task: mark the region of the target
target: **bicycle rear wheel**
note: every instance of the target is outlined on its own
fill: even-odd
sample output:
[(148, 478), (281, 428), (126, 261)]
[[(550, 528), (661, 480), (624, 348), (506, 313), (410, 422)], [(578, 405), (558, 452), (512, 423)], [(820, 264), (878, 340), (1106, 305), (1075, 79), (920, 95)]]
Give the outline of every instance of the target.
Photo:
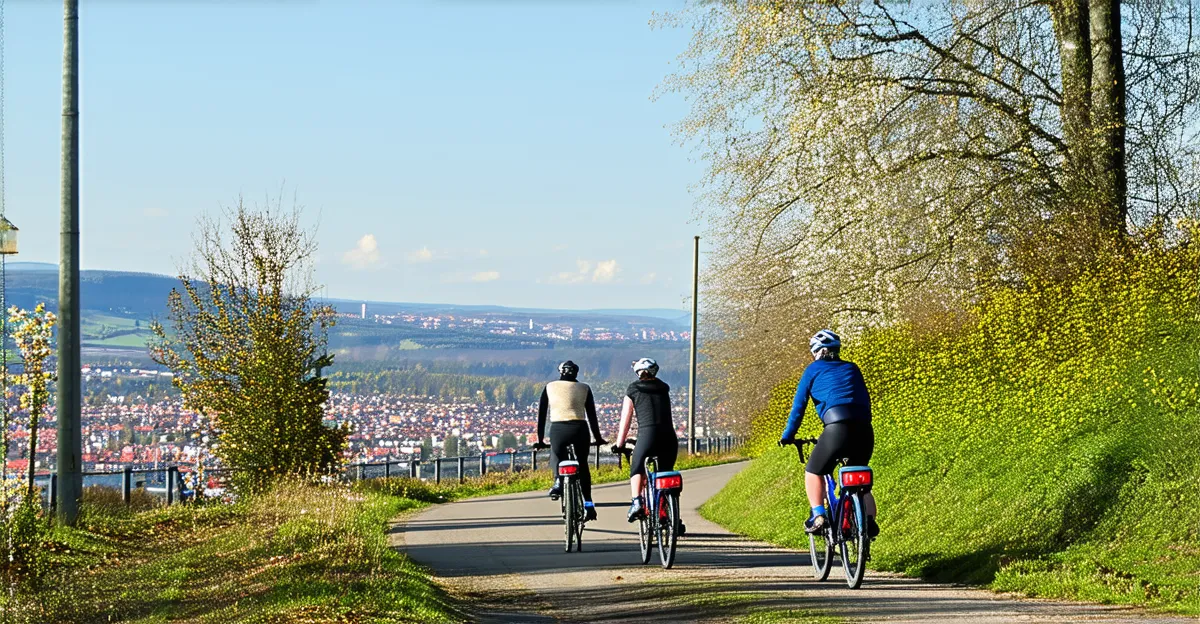
[(639, 538), (641, 561), (642, 564), (648, 564), (653, 546), (653, 517), (648, 508), (649, 504), (649, 499), (646, 495), (647, 491), (643, 489), (643, 498), (645, 502), (642, 515), (638, 522), (639, 526)]
[[(832, 536), (832, 527), (827, 526), (824, 530), (818, 533), (808, 535), (809, 543), (810, 562), (812, 567), (814, 578), (819, 581), (827, 580), (831, 570), (834, 553), (834, 546)], [(828, 498), (826, 498), (826, 508), (832, 511)]]
[(675, 558), (678, 534), (679, 521), (679, 510), (678, 495), (674, 493), (660, 495), (657, 512), (657, 539), (661, 565), (665, 569), (671, 568)]
[(562, 501), (563, 517), (565, 533), (564, 540), (565, 552), (571, 552), (574, 546), (574, 542), (576, 535), (576, 516), (574, 496), (572, 494), (572, 490), (575, 485), (575, 479), (568, 478), (563, 494)]
[(575, 529), (575, 533), (576, 552), (582, 551), (582, 540), (585, 514), (586, 514), (582, 489), (582, 485), (577, 479), (573, 479), (571, 483), (571, 497), (574, 502)]
[(846, 497), (843, 503), (842, 540), (840, 546), (840, 552), (844, 571), (847, 583), (850, 588), (855, 589), (860, 588), (865, 572), (865, 567), (869, 552), (870, 541), (867, 535), (863, 505), (860, 494), (856, 492)]

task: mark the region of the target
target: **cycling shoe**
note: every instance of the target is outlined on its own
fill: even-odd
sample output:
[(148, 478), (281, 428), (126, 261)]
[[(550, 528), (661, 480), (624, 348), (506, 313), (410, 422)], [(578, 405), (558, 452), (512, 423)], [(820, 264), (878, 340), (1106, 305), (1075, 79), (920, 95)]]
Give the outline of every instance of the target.
[(874, 539), (878, 536), (880, 532), (880, 528), (875, 519), (874, 516), (868, 516), (867, 521), (867, 534), (870, 539)]
[(584, 521), (587, 522), (596, 520), (597, 516), (596, 511), (594, 506), (585, 506), (585, 516)]
[(644, 514), (644, 508), (643, 503), (640, 497), (633, 499), (627, 515), (627, 521), (631, 523), (638, 521)]
[(804, 524), (804, 529), (806, 533), (813, 534), (818, 533), (824, 530), (829, 526), (830, 522), (826, 515), (823, 514), (819, 516), (810, 517)]
[(561, 483), (556, 481), (554, 485), (549, 489), (548, 495), (551, 500), (559, 500), (562, 494), (562, 488)]

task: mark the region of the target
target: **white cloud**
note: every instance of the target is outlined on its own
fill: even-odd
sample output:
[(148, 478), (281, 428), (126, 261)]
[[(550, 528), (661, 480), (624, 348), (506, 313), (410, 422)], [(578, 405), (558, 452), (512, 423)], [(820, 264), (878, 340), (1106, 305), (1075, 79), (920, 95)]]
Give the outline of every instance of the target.
[(613, 282), (620, 271), (618, 263), (615, 259), (594, 263), (587, 260), (576, 260), (577, 271), (566, 271), (557, 273), (549, 277), (546, 281), (551, 284), (557, 284), (564, 285), (584, 283), (589, 281), (595, 283), (608, 283)]
[(367, 234), (358, 240), (355, 248), (345, 252), (342, 257), (343, 263), (348, 265), (357, 270), (367, 269), (379, 266), (381, 263), (381, 258), (376, 238), (373, 234)]
[(639, 280), (641, 284), (649, 285), (654, 283), (657, 278), (657, 274), (652, 272), (645, 275)]
[(592, 282), (601, 283), (608, 283), (613, 281), (620, 269), (616, 260), (601, 261), (597, 265), (592, 277)]
[(408, 253), (406, 256), (410, 263), (423, 263), (432, 261), (434, 257), (433, 253), (427, 246), (422, 248)]
[(476, 282), (485, 282), (494, 281), (500, 278), (500, 273), (497, 271), (484, 271), (475, 273), (471, 278), (471, 281)]

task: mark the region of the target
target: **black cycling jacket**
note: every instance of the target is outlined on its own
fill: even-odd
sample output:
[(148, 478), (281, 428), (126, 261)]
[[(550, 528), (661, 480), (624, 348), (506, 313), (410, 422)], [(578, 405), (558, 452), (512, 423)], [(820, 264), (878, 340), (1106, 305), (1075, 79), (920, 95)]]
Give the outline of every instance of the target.
[(655, 427), (665, 427), (673, 430), (669, 392), (670, 388), (666, 383), (656, 378), (634, 381), (628, 388), (626, 394), (633, 402), (639, 429)]

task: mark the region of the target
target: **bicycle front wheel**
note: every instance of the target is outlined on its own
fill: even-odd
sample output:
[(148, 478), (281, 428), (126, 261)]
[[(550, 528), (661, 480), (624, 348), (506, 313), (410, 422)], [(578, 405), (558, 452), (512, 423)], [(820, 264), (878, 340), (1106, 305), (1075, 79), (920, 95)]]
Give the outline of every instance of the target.
[(661, 494), (657, 511), (658, 527), (657, 531), (658, 547), (661, 565), (665, 569), (671, 568), (675, 558), (678, 535), (678, 528), (680, 524), (678, 494)]
[[(819, 581), (827, 580), (831, 570), (834, 553), (834, 546), (832, 538), (832, 527), (827, 526), (824, 530), (818, 533), (808, 535), (809, 543), (810, 561), (815, 579)], [(826, 508), (831, 509), (828, 499), (826, 497)]]
[(865, 525), (865, 513), (860, 494), (856, 492), (845, 498), (843, 505), (842, 536), (840, 551), (844, 572), (848, 586), (853, 589), (859, 588), (863, 580), (870, 542)]
[(575, 485), (575, 479), (567, 479), (564, 489), (562, 500), (563, 517), (565, 533), (564, 540), (565, 552), (570, 552), (573, 550), (576, 533), (575, 523), (577, 522), (574, 497), (572, 494), (572, 490)]

